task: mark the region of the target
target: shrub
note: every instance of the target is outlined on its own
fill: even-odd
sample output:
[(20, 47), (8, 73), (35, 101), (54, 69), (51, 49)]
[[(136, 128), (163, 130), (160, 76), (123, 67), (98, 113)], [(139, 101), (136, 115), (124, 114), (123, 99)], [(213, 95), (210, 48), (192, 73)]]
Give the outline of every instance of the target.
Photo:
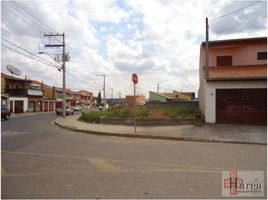
[(82, 114), (79, 118), (80, 122), (81, 121), (92, 123), (100, 123), (101, 117), (105, 117), (105, 113), (103, 112), (92, 112), (86, 113), (82, 112)]
[(91, 123), (100, 123), (101, 119), (104, 118), (132, 118), (136, 115), (137, 118), (144, 119), (152, 119), (171, 118), (175, 118), (181, 116), (183, 117), (188, 116), (199, 116), (201, 113), (199, 109), (197, 108), (183, 107), (169, 108), (165, 108), (151, 109), (143, 107), (137, 107), (136, 109), (132, 108), (128, 108), (125, 106), (121, 105), (117, 105), (117, 106), (110, 107), (109, 109), (103, 112), (93, 112), (85, 113), (83, 112), (81, 118), (80, 116), (79, 120)]

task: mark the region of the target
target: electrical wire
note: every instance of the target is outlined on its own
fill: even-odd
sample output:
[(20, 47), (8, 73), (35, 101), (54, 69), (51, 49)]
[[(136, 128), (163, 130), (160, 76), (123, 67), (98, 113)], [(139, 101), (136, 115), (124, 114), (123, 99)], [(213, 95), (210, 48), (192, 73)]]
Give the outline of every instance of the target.
[[(31, 18), (35, 20), (39, 23), (43, 24), (43, 27), (48, 27), (46, 28), (44, 29), (47, 31), (42, 30), (38, 27), (37, 29), (42, 32), (46, 32), (46, 31), (50, 32), (49, 30), (49, 29), (53, 30), (55, 33), (56, 31), (52, 28), (50, 27), (46, 24), (39, 20), (38, 19), (38, 18), (33, 15), (28, 11), (20, 5), (17, 3), (13, 1), (14, 4), (16, 4), (16, 6), (25, 12), (30, 16), (31, 16)], [(71, 47), (67, 42), (66, 45), (72, 53), (74, 57), (73, 57), (75, 62), (76, 61), (85, 66), (88, 67), (88, 65), (84, 63)], [(33, 26), (35, 29), (36, 27), (33, 23), (29, 22), (30, 19), (23, 14), (17, 9), (10, 5), (9, 6), (16, 10), (19, 14), (23, 16), (24, 20), (25, 21), (29, 24)], [(58, 38), (51, 38), (60, 42), (61, 42)], [(48, 30), (47, 28), (48, 28), (49, 28)], [(25, 20), (26, 19), (28, 20)]]
[(23, 39), (22, 38), (22, 33), (15, 30), (13, 29), (12, 31), (12, 27), (7, 24), (2, 22), (2, 23), (0, 24), (5, 26), (5, 28), (3, 28), (11, 33), (16, 34), (14, 35), (18, 36), (17, 38), (24, 42), (26, 43), (24, 44), (31, 44), (31, 47), (36, 48), (36, 46), (38, 46), (41, 44), (35, 41), (30, 40), (32, 41), (27, 41)]
[(261, 0), (259, 1), (257, 1), (244, 7), (238, 9), (226, 14), (222, 15), (211, 20), (208, 21), (211, 22), (212, 22), (222, 18), (233, 14), (237, 12), (239, 12), (245, 9), (246, 8), (250, 7), (256, 4), (261, 2)]
[(261, 18), (266, 17), (266, 15), (262, 15), (264, 16), (259, 17), (256, 19), (248, 21), (244, 23), (242, 23), (238, 25), (233, 26), (226, 29), (224, 29), (214, 34), (210, 34), (210, 36), (215, 36), (221, 33), (223, 33), (227, 31), (232, 30), (247, 24), (252, 24), (250, 23), (256, 22), (256, 20)]
[(54, 66), (49, 64), (44, 62), (45, 61), (39, 60), (38, 60), (35, 58), (23, 53), (16, 50), (3, 44), (0, 45), (15, 52), (25, 56), (32, 59), (47, 65), (49, 66), (56, 67)]
[(41, 60), (42, 60), (50, 64), (55, 66), (56, 67), (60, 67), (56, 65), (55, 64), (45, 60), (42, 58), (27, 50), (17, 45), (12, 42), (11, 42), (6, 39), (2, 37), (1, 38), (1, 39), (10, 44), (18, 48), (23, 50), (24, 51), (25, 51), (30, 54), (40, 59)]
[(55, 33), (56, 31), (52, 29), (54, 28), (52, 28), (46, 24), (42, 21), (37, 18), (24, 8), (16, 2), (14, 1), (10, 1), (13, 3), (17, 6), (24, 11), (34, 19), (36, 20), (43, 25), (45, 25), (43, 26), (49, 28), (46, 30), (53, 30)]

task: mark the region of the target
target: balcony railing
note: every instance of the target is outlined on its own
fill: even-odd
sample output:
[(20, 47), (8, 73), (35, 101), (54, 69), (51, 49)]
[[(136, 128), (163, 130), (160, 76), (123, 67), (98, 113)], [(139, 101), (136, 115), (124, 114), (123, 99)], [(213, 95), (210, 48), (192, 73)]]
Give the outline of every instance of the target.
[(5, 93), (9, 94), (13, 96), (43, 96), (43, 91), (41, 90), (25, 89), (5, 89)]
[(28, 89), (27, 91), (27, 95), (32, 96), (43, 96), (43, 91), (41, 90)]
[(13, 96), (26, 96), (27, 94), (27, 89), (5, 89), (5, 93)]

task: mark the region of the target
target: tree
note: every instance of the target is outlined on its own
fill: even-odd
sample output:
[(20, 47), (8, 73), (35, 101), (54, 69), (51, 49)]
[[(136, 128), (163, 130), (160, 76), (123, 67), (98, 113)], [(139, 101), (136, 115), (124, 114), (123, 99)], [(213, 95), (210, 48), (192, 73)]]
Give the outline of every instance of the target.
[(97, 105), (100, 105), (101, 103), (101, 92), (99, 90), (97, 101)]

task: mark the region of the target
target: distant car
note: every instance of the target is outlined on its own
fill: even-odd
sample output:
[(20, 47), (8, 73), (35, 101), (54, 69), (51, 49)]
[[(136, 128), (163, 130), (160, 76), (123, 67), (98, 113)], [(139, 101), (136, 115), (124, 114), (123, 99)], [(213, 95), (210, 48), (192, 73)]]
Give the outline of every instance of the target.
[(1, 119), (5, 119), (6, 120), (10, 119), (11, 113), (10, 115), (10, 110), (6, 108), (1, 108)]
[(81, 107), (77, 105), (77, 107), (76, 105), (73, 109), (74, 111), (78, 111), (82, 110), (82, 107)]
[[(74, 114), (74, 110), (72, 109), (68, 106), (66, 106), (66, 115), (73, 115)], [(57, 116), (58, 115), (62, 115), (63, 111), (62, 112), (62, 108), (57, 108), (56, 111)]]

